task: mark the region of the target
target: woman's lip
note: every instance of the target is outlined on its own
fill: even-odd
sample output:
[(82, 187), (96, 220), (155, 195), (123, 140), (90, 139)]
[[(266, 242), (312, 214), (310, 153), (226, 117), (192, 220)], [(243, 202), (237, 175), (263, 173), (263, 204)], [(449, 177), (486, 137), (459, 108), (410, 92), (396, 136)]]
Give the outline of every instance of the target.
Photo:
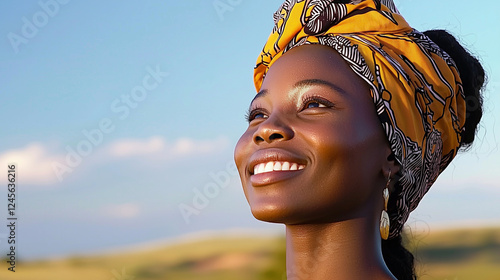
[[(247, 173), (251, 175), (251, 176), (255, 176), (254, 171), (255, 166), (262, 163), (275, 162), (282, 162), (297, 163), (297, 165), (305, 166), (307, 165), (307, 161), (299, 156), (287, 150), (275, 148), (268, 148), (270, 149), (259, 150), (252, 154), (249, 160), (249, 163), (247, 169)], [(270, 173), (282, 172), (286, 173), (294, 171), (277, 171), (275, 172), (270, 172), (259, 174), (260, 175)]]
[(303, 168), (302, 170), (286, 171), (275, 171), (257, 174), (258, 175), (251, 175), (250, 177), (250, 181), (253, 187), (259, 187), (271, 184), (290, 179), (296, 176), (301, 174), (304, 170)]

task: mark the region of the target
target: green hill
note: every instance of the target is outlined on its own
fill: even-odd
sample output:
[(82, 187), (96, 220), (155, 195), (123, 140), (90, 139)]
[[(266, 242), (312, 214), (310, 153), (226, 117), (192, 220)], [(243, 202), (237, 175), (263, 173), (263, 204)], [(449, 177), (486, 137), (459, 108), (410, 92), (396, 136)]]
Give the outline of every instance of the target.
[[(161, 245), (145, 250), (94, 256), (77, 256), (65, 259), (18, 263), (15, 273), (9, 272), (5, 260), (0, 266), (0, 279), (11, 280), (122, 280), (188, 279), (221, 280), (229, 279), (248, 280), (285, 279), (285, 241), (283, 237), (220, 237), (169, 245)], [(414, 253), (418, 261), (417, 270), (420, 279), (461, 280), (469, 279), (500, 280), (500, 228), (492, 229), (472, 229), (441, 231), (429, 234), (413, 234), (408, 241), (408, 246)]]

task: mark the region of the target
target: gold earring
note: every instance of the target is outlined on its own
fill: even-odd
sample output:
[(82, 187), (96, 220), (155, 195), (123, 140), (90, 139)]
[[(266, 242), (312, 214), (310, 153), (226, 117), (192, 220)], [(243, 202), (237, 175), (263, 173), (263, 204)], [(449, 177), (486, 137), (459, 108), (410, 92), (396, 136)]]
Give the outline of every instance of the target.
[(381, 216), (380, 223), (380, 232), (382, 239), (387, 240), (389, 235), (390, 225), (390, 221), (389, 216), (387, 212), (387, 209), (389, 197), (389, 186), (391, 179), (391, 171), (390, 171), (385, 189), (383, 191), (384, 205), (384, 209)]

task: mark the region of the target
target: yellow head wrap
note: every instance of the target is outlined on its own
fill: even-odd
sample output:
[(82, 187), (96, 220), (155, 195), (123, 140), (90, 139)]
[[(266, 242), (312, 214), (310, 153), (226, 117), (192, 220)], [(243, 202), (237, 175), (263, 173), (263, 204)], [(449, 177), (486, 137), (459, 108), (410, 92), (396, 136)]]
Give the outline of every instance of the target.
[(254, 74), (254, 82), (258, 92), (266, 73), (275, 61), (291, 48), (307, 44), (319, 44), (332, 47), (346, 60), (354, 72), (366, 81), (370, 86), (376, 110), (396, 158), (402, 167), (401, 177), (398, 185), (397, 197), (391, 197), (393, 207), (389, 209), (391, 223), (389, 239), (399, 234), (411, 211), (415, 209), (421, 199), (439, 175), (455, 156), (459, 147), (465, 119), (465, 101), (460, 77), (456, 66), (452, 59), (425, 35), (410, 27), (399, 13), (391, 0), (354, 0), (350, 1), (316, 0), (286, 0), (274, 15), (275, 26), (257, 61)]

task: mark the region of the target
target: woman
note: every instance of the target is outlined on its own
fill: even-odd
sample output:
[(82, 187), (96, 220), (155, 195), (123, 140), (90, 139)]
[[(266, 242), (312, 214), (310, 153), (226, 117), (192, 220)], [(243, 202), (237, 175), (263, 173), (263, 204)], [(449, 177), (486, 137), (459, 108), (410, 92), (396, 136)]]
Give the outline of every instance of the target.
[(484, 81), (484, 72), (479, 62), (465, 51), (452, 36), (444, 31), (432, 31), (422, 34), (409, 26), (390, 0), (314, 1), (287, 0), (274, 15), (275, 26), (257, 62), (254, 78), (258, 93), (251, 103), (248, 115), (249, 126), (235, 147), (235, 157), (245, 194), (254, 216), (261, 221), (286, 224), (287, 279), (415, 279), (412, 255), (401, 245), (401, 232), (409, 214), (459, 150), (471, 144), (482, 113), (480, 92)]

